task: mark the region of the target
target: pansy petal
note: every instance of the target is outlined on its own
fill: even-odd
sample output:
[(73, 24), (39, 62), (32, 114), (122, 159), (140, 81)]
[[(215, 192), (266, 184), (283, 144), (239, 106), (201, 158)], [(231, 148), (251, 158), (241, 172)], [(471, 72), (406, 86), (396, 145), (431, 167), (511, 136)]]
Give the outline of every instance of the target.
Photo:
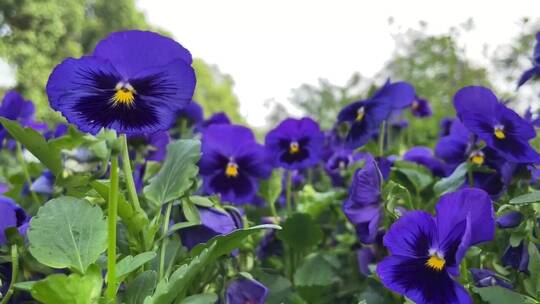
[(524, 84), (531, 79), (540, 75), (540, 66), (533, 66), (533, 67), (525, 71), (520, 77), (518, 81), (517, 87), (519, 88), (520, 87)]
[(469, 86), (461, 89), (454, 95), (454, 104), (457, 114), (468, 129), (469, 127), (463, 119), (462, 115), (466, 113), (472, 113), (483, 118), (490, 120), (495, 117), (495, 111), (498, 103), (498, 99), (492, 91), (484, 87), (478, 86)]
[(371, 155), (367, 155), (364, 167), (365, 168), (359, 169), (355, 172), (349, 194), (349, 199), (357, 204), (363, 206), (379, 202), (381, 192), (382, 176), (375, 160)]
[(472, 304), (472, 299), (461, 285), (456, 282), (444, 271), (434, 271), (425, 265), (425, 259), (412, 258), (393, 255), (386, 258), (378, 264), (376, 271), (384, 286), (393, 291), (404, 295), (418, 304), (439, 304), (443, 303), (454, 304)]
[(465, 221), (470, 214), (471, 223), (474, 228), (471, 233), (470, 242), (470, 246), (482, 242), (492, 240), (494, 236), (495, 228), (495, 218), (493, 208), (493, 204), (488, 194), (482, 190), (473, 188), (469, 188), (446, 194), (442, 196), (436, 206), (436, 218), (438, 230), (438, 236), (441, 241), (452, 235), (454, 230)]
[(532, 139), (536, 137), (536, 132), (532, 124), (528, 121), (524, 119), (514, 111), (501, 104), (498, 105), (496, 112), (497, 118), (505, 127), (505, 133), (507, 133), (507, 136), (511, 136), (525, 140)]
[(153, 32), (136, 30), (130, 30), (128, 31), (116, 32), (111, 34), (97, 44), (93, 54), (94, 56), (106, 59), (111, 62), (116, 69), (120, 72), (122, 76), (128, 78), (146, 69), (158, 66), (164, 66), (175, 60), (180, 59), (188, 65), (192, 64), (192, 57), (188, 50), (175, 41), (159, 34)]
[(423, 257), (427, 257), (430, 249), (437, 243), (437, 239), (435, 222), (433, 218), (429, 213), (422, 211), (409, 211), (395, 222), (389, 229), (383, 239), (383, 243), (393, 255), (399, 255), (414, 258)]

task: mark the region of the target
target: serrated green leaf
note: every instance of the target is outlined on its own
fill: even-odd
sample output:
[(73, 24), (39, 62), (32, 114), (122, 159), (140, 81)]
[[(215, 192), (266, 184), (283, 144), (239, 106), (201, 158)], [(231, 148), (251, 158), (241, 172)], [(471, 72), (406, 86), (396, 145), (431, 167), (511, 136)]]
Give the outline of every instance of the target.
[(53, 268), (70, 268), (84, 274), (88, 266), (96, 262), (99, 256), (107, 248), (107, 227), (102, 211), (99, 207), (93, 206), (84, 200), (70, 197), (60, 197), (51, 200), (39, 209), (37, 215), (32, 218), (28, 232), (29, 248), (31, 254), (41, 263)]
[(64, 274), (56, 274), (50, 275), (43, 280), (37, 282), (32, 286), (31, 293), (33, 298), (45, 304), (57, 304), (61, 303), (80, 304), (89, 304), (98, 303), (101, 292), (102, 284), (102, 277), (99, 268), (93, 265), (85, 275), (76, 274), (72, 274), (68, 276)]
[(465, 183), (468, 170), (469, 170), (470, 164), (466, 162), (461, 164), (453, 171), (451, 175), (442, 179), (435, 183), (434, 188), (434, 192), (439, 196), (451, 192), (455, 191), (461, 187)]
[(150, 180), (150, 184), (144, 188), (144, 193), (147, 199), (151, 201), (157, 207), (181, 197), (190, 189), (198, 172), (197, 163), (200, 157), (200, 141), (191, 139), (187, 140), (179, 140), (168, 145), (167, 150), (167, 156), (161, 169), (157, 175)]
[(199, 294), (190, 296), (186, 298), (179, 302), (179, 304), (213, 304), (217, 302), (218, 298), (216, 294), (212, 293), (207, 293), (205, 294)]
[(518, 205), (534, 203), (540, 202), (540, 191), (535, 191), (530, 193), (518, 196), (511, 199), (509, 203), (512, 204)]
[(283, 230), (277, 232), (277, 237), (283, 241), (289, 246), (295, 250), (302, 252), (312, 248), (322, 240), (322, 231), (320, 227), (308, 214), (300, 213), (295, 213), (283, 223)]
[(193, 202), (192, 202), (188, 199), (184, 199), (182, 202), (182, 208), (184, 215), (186, 218), (188, 222), (195, 223), (199, 224), (201, 222), (199, 213), (198, 209)]
[(147, 296), (149, 296), (154, 290), (156, 286), (157, 282), (157, 272), (149, 270), (138, 275), (134, 280), (127, 284), (124, 302), (131, 304), (142, 304)]
[(62, 171), (62, 163), (60, 153), (60, 151), (47, 143), (44, 137), (39, 133), (31, 128), (24, 128), (14, 121), (4, 118), (0, 118), (0, 122), (13, 138), (14, 138), (19, 142), (38, 159), (40, 160), (42, 164), (48, 168), (54, 175), (59, 175)]
[(491, 304), (507, 304), (511, 303), (530, 304), (536, 303), (535, 300), (527, 296), (499, 286), (494, 286), (490, 287), (478, 288), (473, 288), (474, 292), (480, 295), (483, 300)]
[(136, 270), (143, 265), (150, 261), (156, 257), (156, 252), (150, 251), (139, 254), (134, 257), (130, 255), (124, 258), (117, 263), (116, 275), (118, 282), (123, 281), (124, 277), (128, 275), (132, 272)]
[(339, 281), (338, 276), (330, 263), (320, 254), (312, 254), (307, 257), (296, 271), (294, 275), (294, 281), (296, 286), (304, 286), (309, 287), (322, 286), (326, 286), (331, 285)]
[(259, 190), (258, 192), (260, 197), (264, 199), (268, 204), (275, 204), (280, 195), (282, 191), (282, 171), (281, 169), (274, 170), (269, 178), (265, 180), (262, 180), (259, 184)]

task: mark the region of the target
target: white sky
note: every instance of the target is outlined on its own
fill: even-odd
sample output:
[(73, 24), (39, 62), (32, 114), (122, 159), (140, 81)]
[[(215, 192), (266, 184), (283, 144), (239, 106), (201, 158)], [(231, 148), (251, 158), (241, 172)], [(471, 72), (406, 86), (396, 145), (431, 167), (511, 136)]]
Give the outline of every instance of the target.
[[(146, 14), (150, 22), (171, 32), (177, 40), (190, 50), (195, 57), (199, 57), (210, 63), (218, 65), (221, 71), (231, 75), (235, 81), (235, 91), (241, 103), (241, 112), (253, 126), (264, 126), (267, 109), (263, 108), (264, 101), (272, 99), (287, 105), (290, 91), (304, 83), (315, 83), (320, 78), (325, 78), (336, 84), (344, 84), (353, 72), (358, 71), (369, 78), (379, 71), (392, 54), (394, 46), (392, 35), (412, 27), (417, 28), (420, 20), (427, 21), (429, 33), (441, 33), (473, 16), (475, 23), (475, 30), (463, 38), (469, 57), (481, 61), (483, 45), (490, 47), (505, 43), (519, 31), (518, 20), (524, 16), (538, 16), (540, 12), (540, 0), (447, 0), (443, 1), (425, 0), (385, 0), (373, 1), (333, 0), (278, 0), (268, 1), (246, 0), (201, 0), (185, 1), (163, 0), (138, 0), (138, 5)], [(388, 25), (388, 17), (393, 17), (395, 21), (393, 26)]]

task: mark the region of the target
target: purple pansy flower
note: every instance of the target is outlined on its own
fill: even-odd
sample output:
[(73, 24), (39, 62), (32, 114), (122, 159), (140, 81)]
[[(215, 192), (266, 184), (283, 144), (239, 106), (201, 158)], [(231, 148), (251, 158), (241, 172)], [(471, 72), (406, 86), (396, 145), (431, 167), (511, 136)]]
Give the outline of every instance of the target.
[(494, 215), (492, 201), (484, 191), (477, 189), (465, 189), (442, 196), (436, 206), (436, 217), (424, 211), (411, 211), (406, 213), (391, 226), (384, 238), (384, 244), (392, 254), (378, 264), (377, 272), (383, 284), (392, 291), (402, 294), (419, 304), (460, 303), (472, 303), (472, 299), (463, 286), (452, 278), (459, 275), (459, 264), (470, 246), (493, 239), (495, 230)]
[(452, 124), (455, 119), (453, 118), (447, 117), (443, 117), (445, 118), (442, 118), (439, 124), (440, 128), (440, 134), (438, 134), (442, 137), (447, 135), (450, 133), (450, 129)]
[(529, 257), (528, 248), (527, 244), (523, 241), (516, 247), (508, 246), (500, 260), (504, 266), (509, 266), (521, 272), (528, 273), (528, 267)]
[(82, 57), (78, 59), (68, 58), (55, 67), (49, 78), (46, 89), (52, 108), (62, 113), (70, 123), (75, 124), (80, 130), (95, 134), (102, 128), (110, 128), (120, 133), (133, 134), (149, 134), (169, 129), (175, 121), (176, 112), (191, 101), (195, 87), (195, 74), (191, 66), (192, 58), (189, 51), (173, 40), (153, 32), (134, 30), (113, 33), (97, 44), (92, 55)]
[(334, 152), (327, 160), (325, 165), (325, 169), (326, 173), (330, 176), (333, 185), (337, 187), (341, 187), (345, 186), (345, 180), (342, 174), (344, 170), (345, 170), (354, 163), (360, 161), (363, 156), (361, 153), (356, 153), (352, 150), (346, 149), (341, 149), (339, 148), (334, 150)]
[(202, 139), (202, 156), (199, 163), (200, 173), (203, 178), (203, 188), (206, 193), (221, 195), (222, 200), (237, 204), (253, 203), (258, 187), (258, 180), (269, 178), (272, 168), (263, 145), (258, 144), (251, 130), (243, 126), (231, 125), (212, 125), (203, 132)]
[(268, 295), (268, 289), (258, 281), (244, 277), (240, 277), (229, 284), (227, 288), (226, 295), (226, 304), (262, 304), (266, 303), (266, 299)]
[(409, 83), (403, 82), (399, 82), (391, 83), (389, 79), (371, 98), (365, 100), (357, 101), (343, 108), (338, 115), (338, 123), (348, 123), (350, 126), (345, 142), (347, 148), (355, 149), (364, 145), (371, 139), (373, 135), (379, 131), (379, 127), (382, 122), (388, 118), (392, 110), (404, 108), (410, 105), (413, 101), (415, 97), (415, 90)]
[(533, 65), (532, 67), (524, 72), (520, 78), (518, 82), (518, 88), (531, 79), (540, 76), (540, 32), (536, 33), (536, 43), (534, 48), (532, 61)]
[(509, 289), (513, 288), (511, 283), (504, 279), (500, 277), (494, 272), (490, 270), (486, 269), (481, 269), (472, 268), (470, 271), (472, 275), (475, 286), (480, 287), (501, 286)]
[(20, 234), (25, 235), (28, 224), (29, 218), (25, 211), (19, 206), (10, 198), (4, 196), (0, 196), (0, 246), (6, 244), (7, 238), (6, 240), (5, 230), (8, 228), (14, 227), (18, 228)]
[(348, 199), (344, 201), (342, 208), (344, 213), (348, 219), (354, 226), (358, 237), (361, 242), (367, 244), (375, 242), (382, 217), (381, 194), (382, 176), (374, 159), (371, 155), (366, 155), (366, 160), (364, 168), (360, 169), (355, 172), (350, 190)]
[(444, 163), (439, 159), (435, 157), (432, 150), (427, 147), (418, 146), (410, 149), (403, 155), (403, 159), (407, 161), (416, 163), (425, 167), (429, 169), (435, 176), (442, 177), (446, 176), (446, 169)]
[(230, 213), (213, 208), (197, 206), (201, 220), (201, 224), (180, 230), (180, 234), (182, 239), (182, 244), (190, 250), (198, 244), (205, 243), (215, 236), (230, 233), (242, 227), (240, 226)]
[(289, 118), (283, 121), (275, 128), (268, 133), (265, 139), (265, 144), (271, 156), (273, 157), (275, 166), (282, 167), (286, 169), (293, 170), (303, 169), (314, 166), (320, 161), (322, 157), (325, 138), (318, 125), (313, 119), (307, 118), (297, 119)]
[(496, 222), (498, 227), (501, 228), (514, 228), (518, 226), (519, 226), (523, 219), (523, 215), (521, 212), (517, 211), (510, 211), (498, 217), (497, 216)]
[(416, 97), (416, 99), (412, 102), (411, 107), (411, 111), (413, 115), (413, 116), (420, 117), (428, 117), (432, 115), (432, 110), (430, 105), (428, 101), (427, 100), (422, 98)]
[[(0, 107), (0, 116), (8, 119), (17, 121), (26, 126), (27, 125), (32, 122), (35, 109), (33, 104), (30, 100), (25, 100), (18, 92), (14, 90), (10, 90), (5, 94)], [(7, 134), (7, 132), (1, 124), (0, 126), (0, 144), (3, 142)]]
[(465, 127), (480, 139), (486, 142), (487, 146), (495, 150), (509, 162), (520, 163), (533, 163), (540, 160), (540, 156), (530, 145), (528, 141), (536, 137), (536, 133), (532, 125), (521, 117), (516, 113), (498, 101), (497, 97), (487, 88), (476, 86), (471, 86), (459, 90), (454, 97), (454, 104), (459, 118)]
[(167, 131), (159, 132), (154, 134), (130, 136), (128, 141), (131, 147), (137, 151), (139, 151), (145, 160), (152, 161), (160, 162), (165, 159), (167, 150), (167, 146), (170, 141), (170, 137)]
[(204, 117), (202, 106), (196, 102), (192, 100), (191, 102), (177, 112), (177, 118), (182, 118), (187, 120), (190, 126), (192, 126), (197, 125), (203, 121), (203, 115)]
[(374, 253), (372, 248), (368, 247), (363, 247), (363, 248), (356, 250), (356, 256), (359, 269), (360, 273), (365, 276), (370, 276), (372, 273), (369, 267), (369, 265), (374, 264), (376, 260), (376, 257)]
[(51, 194), (53, 194), (54, 190), (55, 176), (48, 170), (47, 170), (42, 173), (42, 175), (35, 180), (30, 187), (30, 189), (32, 192), (50, 195)]

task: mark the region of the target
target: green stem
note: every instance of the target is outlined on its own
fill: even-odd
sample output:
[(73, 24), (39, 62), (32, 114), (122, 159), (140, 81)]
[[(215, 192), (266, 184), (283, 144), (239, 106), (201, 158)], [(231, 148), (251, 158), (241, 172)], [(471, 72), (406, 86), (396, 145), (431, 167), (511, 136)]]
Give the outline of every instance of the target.
[(117, 218), (119, 182), (118, 171), (118, 156), (114, 152), (111, 157), (110, 180), (109, 205), (108, 210), (108, 261), (107, 282), (108, 284), (106, 292), (106, 297), (109, 303), (116, 303), (116, 292), (117, 288), (116, 277), (116, 230)]
[(30, 190), (32, 184), (32, 180), (30, 176), (28, 168), (23, 156), (22, 147), (20, 143), (16, 141), (16, 149), (17, 157), (18, 159), (23, 172), (24, 177), (28, 185), (28, 187), (31, 197), (35, 204), (40, 205), (42, 204), (34, 191)]
[(167, 235), (169, 224), (170, 217), (172, 208), (173, 202), (168, 202), (166, 210), (162, 229), (163, 239), (161, 245), (160, 257), (159, 272), (159, 276), (160, 280), (164, 276), (165, 272), (165, 260), (166, 250), (168, 243), (168, 239)]
[(18, 273), (18, 250), (16, 245), (12, 245), (11, 248), (12, 275), (11, 280), (9, 287), (9, 288), (4, 298), (2, 299), (1, 304), (7, 304), (9, 301), (14, 292), (14, 285), (17, 281)]
[(141, 213), (145, 213), (140, 206), (140, 204), (137, 193), (134, 181), (129, 154), (126, 135), (122, 133), (121, 137), (122, 147), (122, 154), (121, 152), (122, 160), (122, 166), (128, 192), (130, 200), (134, 207), (135, 211)]
[(379, 156), (382, 157), (384, 156), (384, 142), (386, 125), (386, 121), (383, 121), (380, 126), (378, 141), (378, 148)]
[(468, 181), (470, 186), (473, 187), (474, 187), (474, 180), (472, 168), (469, 167), (467, 173)]
[(292, 172), (289, 170), (287, 170), (286, 173), (287, 177), (286, 178), (286, 204), (288, 216), (292, 216), (293, 211), (292, 202), (291, 195), (292, 197)]

